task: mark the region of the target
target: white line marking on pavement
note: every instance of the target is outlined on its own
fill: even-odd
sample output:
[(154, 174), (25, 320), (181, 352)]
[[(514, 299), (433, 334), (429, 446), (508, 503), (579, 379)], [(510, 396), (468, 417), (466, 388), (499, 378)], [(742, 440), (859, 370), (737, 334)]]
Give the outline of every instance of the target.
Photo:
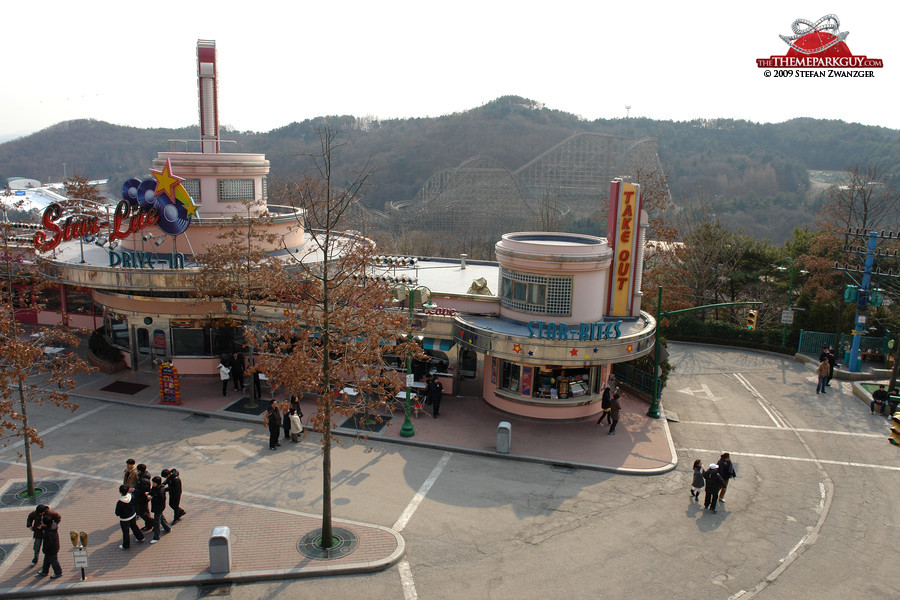
[(751, 393), (751, 396), (755, 398), (763, 410), (775, 424), (779, 428), (786, 428), (786, 426), (781, 418), (776, 413), (774, 409), (765, 399), (749, 382), (744, 376), (739, 373), (733, 373), (733, 375), (741, 385)]
[[(447, 464), (453, 453), (445, 452), (435, 467), (414, 496), (392, 528), (399, 533), (403, 530), (415, 511)], [(401, 580), (401, 586), (403, 590), (404, 600), (417, 600), (418, 597), (409, 562), (405, 559), (398, 564), (398, 570)]]
[[(802, 457), (797, 457), (756, 453), (751, 453), (729, 452), (733, 456), (738, 456), (756, 458), (763, 458), (792, 461), (805, 462), (810, 462), (820, 464), (829, 464), (841, 466), (847, 466), (878, 469), (894, 471), (900, 471), (900, 466), (880, 465), (854, 462)], [(719, 452), (715, 450), (691, 448), (681, 448), (680, 451), (695, 453), (700, 453), (715, 454)]]
[(417, 600), (418, 598), (417, 593), (408, 560), (404, 559), (398, 563), (398, 570), (400, 575), (402, 588), (403, 592), (404, 600)]
[[(65, 426), (92, 415), (104, 409), (110, 405), (104, 404), (87, 412), (73, 417), (38, 433), (38, 436), (42, 438), (46, 435), (55, 431)], [(6, 447), (3, 452), (16, 447), (24, 445), (24, 441), (21, 440)]]
[(257, 458), (256, 463), (264, 463), (271, 462), (267, 458), (260, 456), (258, 452), (254, 452), (247, 449), (242, 446), (233, 444), (219, 444), (217, 445), (201, 445), (197, 446), (187, 445), (180, 447), (186, 453), (196, 457), (207, 464), (221, 464), (219, 465), (239, 464), (245, 462), (244, 460), (220, 460), (212, 457), (203, 452), (203, 450), (212, 450), (220, 452), (234, 451), (244, 455), (249, 458)]
[[(828, 430), (822, 430), (806, 428), (794, 428), (792, 431), (830, 435), (840, 435), (853, 437), (876, 438), (881, 439), (885, 438), (886, 434), (878, 434)], [(771, 430), (781, 430), (782, 428), (768, 425), (734, 424), (719, 422), (702, 422), (681, 420), (674, 424), (682, 424), (744, 428)]]
[(400, 532), (404, 529), (409, 520), (446, 465), (452, 455), (450, 452), (445, 452), (433, 470), (408, 505), (399, 518), (392, 527), (395, 531)]

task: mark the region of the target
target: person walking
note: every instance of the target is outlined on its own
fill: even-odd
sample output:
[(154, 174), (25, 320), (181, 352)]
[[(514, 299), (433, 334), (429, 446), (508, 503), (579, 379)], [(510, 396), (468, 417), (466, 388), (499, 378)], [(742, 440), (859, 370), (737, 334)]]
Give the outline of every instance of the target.
[(273, 399), (270, 403), (270, 406), (266, 413), (265, 419), (264, 419), (269, 431), (269, 446), (272, 451), (276, 450), (276, 447), (281, 445), (278, 442), (279, 432), (281, 425), (281, 418), (277, 404), (277, 401)]
[(302, 431), (302, 427), (301, 418), (302, 414), (298, 414), (298, 410), (291, 407), (289, 416), (291, 425), (290, 429), (291, 441), (295, 443), (299, 443), (299, 435)]
[(602, 413), (600, 417), (597, 422), (597, 425), (601, 424), (605, 417), (610, 424), (612, 420), (609, 418), (611, 401), (611, 393), (608, 385), (604, 390), (602, 396), (601, 405)]
[(143, 542), (145, 537), (137, 525), (137, 516), (130, 487), (124, 484), (119, 486), (120, 499), (116, 502), (115, 513), (119, 518), (123, 537), (123, 543), (118, 547), (122, 550), (128, 550), (130, 547), (130, 536), (129, 531), (133, 534), (137, 542)]
[(820, 362), (817, 368), (818, 382), (817, 384), (816, 393), (826, 393), (825, 386), (826, 388), (826, 383), (830, 369), (827, 357), (824, 357)]
[(285, 410), (282, 419), (283, 439), (286, 441), (291, 439), (291, 429), (290, 410)]
[(126, 467), (123, 476), (123, 484), (127, 485), (129, 488), (133, 489), (137, 483), (138, 479), (138, 474), (136, 468), (136, 461), (132, 458), (126, 459)]
[(187, 512), (180, 507), (180, 502), (183, 490), (182, 482), (179, 471), (173, 467), (169, 469), (164, 469), (161, 473), (168, 491), (169, 501), (169, 505), (173, 513), (173, 519), (171, 524), (177, 523)]
[(50, 575), (50, 579), (54, 579), (59, 578), (62, 574), (62, 570), (58, 558), (60, 547), (58, 528), (59, 521), (55, 520), (52, 511), (47, 510), (42, 516), (42, 526), (43, 532), (42, 545), (42, 549), (44, 556), (42, 567), (38, 574), (42, 576), (47, 576), (52, 567), (53, 575)]
[(724, 481), (718, 496), (719, 501), (723, 501), (730, 479), (736, 478), (736, 471), (730, 457), (730, 453), (726, 452), (720, 456), (718, 463), (718, 472)]
[(619, 421), (621, 406), (619, 399), (621, 394), (615, 392), (610, 401), (610, 407), (609, 418), (611, 419), (609, 435), (614, 435), (617, 424)]
[(33, 535), (33, 559), (31, 563), (32, 566), (36, 565), (39, 559), (43, 538), (43, 526), (42, 517), (49, 509), (47, 505), (40, 504), (32, 511), (27, 515), (26, 522), (26, 527), (32, 531)]
[(699, 500), (699, 493), (704, 487), (705, 483), (703, 473), (702, 464), (700, 459), (696, 459), (693, 464), (693, 472), (692, 485), (690, 493), (693, 500)]
[(145, 464), (142, 463), (137, 465), (138, 481), (135, 485), (133, 495), (137, 515), (145, 522), (142, 531), (151, 531), (153, 524), (153, 520), (150, 514), (149, 506), (150, 500), (149, 494), (151, 490), (152, 486), (150, 475)]
[(439, 414), (443, 390), (443, 386), (437, 376), (432, 376), (427, 390), (428, 398), (432, 405), (433, 417), (438, 418)]
[(222, 393), (223, 397), (227, 396), (228, 384), (230, 377), (231, 370), (226, 363), (227, 359), (223, 357), (217, 367), (220, 377), (222, 384)]
[(161, 528), (168, 534), (171, 530), (170, 526), (165, 518), (164, 513), (166, 505), (166, 487), (163, 485), (161, 476), (156, 476), (152, 478), (152, 487), (150, 493), (150, 499), (151, 509), (153, 513), (153, 537), (150, 542), (152, 545), (160, 540)]
[(829, 372), (825, 384), (826, 386), (830, 387), (830, 382), (833, 378), (836, 365), (837, 359), (835, 352), (831, 347), (828, 350), (826, 359), (829, 365)]
[(704, 508), (709, 508), (711, 513), (717, 513), (716, 509), (718, 498), (718, 492), (724, 484), (722, 477), (718, 472), (718, 463), (711, 463), (707, 471), (704, 472), (704, 478), (706, 490), (704, 504)]

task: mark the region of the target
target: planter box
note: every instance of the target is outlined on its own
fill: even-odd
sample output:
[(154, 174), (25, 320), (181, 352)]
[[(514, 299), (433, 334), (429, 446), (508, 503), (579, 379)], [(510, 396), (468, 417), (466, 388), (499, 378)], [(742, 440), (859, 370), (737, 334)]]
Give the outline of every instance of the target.
[(117, 372), (125, 370), (128, 368), (126, 362), (123, 360), (113, 363), (108, 362), (101, 359), (96, 356), (88, 349), (87, 354), (87, 359), (88, 363), (95, 367), (103, 373), (106, 374), (113, 374)]

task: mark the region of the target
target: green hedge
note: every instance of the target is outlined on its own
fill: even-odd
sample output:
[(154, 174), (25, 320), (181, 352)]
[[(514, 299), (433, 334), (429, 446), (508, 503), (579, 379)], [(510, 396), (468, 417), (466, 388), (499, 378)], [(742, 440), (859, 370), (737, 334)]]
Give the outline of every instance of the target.
[(783, 333), (782, 329), (750, 330), (727, 322), (712, 320), (701, 321), (694, 316), (688, 315), (668, 322), (664, 328), (665, 336), (672, 340), (722, 345), (763, 350), (793, 355), (795, 350), (782, 346), (781, 341)]

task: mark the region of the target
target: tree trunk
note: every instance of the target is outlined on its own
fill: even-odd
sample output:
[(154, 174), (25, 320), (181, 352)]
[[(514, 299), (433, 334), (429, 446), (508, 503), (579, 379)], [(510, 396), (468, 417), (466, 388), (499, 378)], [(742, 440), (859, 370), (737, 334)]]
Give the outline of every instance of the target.
[(28, 432), (28, 421), (24, 389), (24, 385), (20, 380), (19, 385), (19, 394), (23, 428), (24, 436), (24, 450), (26, 465), (27, 493), (28, 497), (35, 497), (35, 492), (31, 452), (31, 441)]

